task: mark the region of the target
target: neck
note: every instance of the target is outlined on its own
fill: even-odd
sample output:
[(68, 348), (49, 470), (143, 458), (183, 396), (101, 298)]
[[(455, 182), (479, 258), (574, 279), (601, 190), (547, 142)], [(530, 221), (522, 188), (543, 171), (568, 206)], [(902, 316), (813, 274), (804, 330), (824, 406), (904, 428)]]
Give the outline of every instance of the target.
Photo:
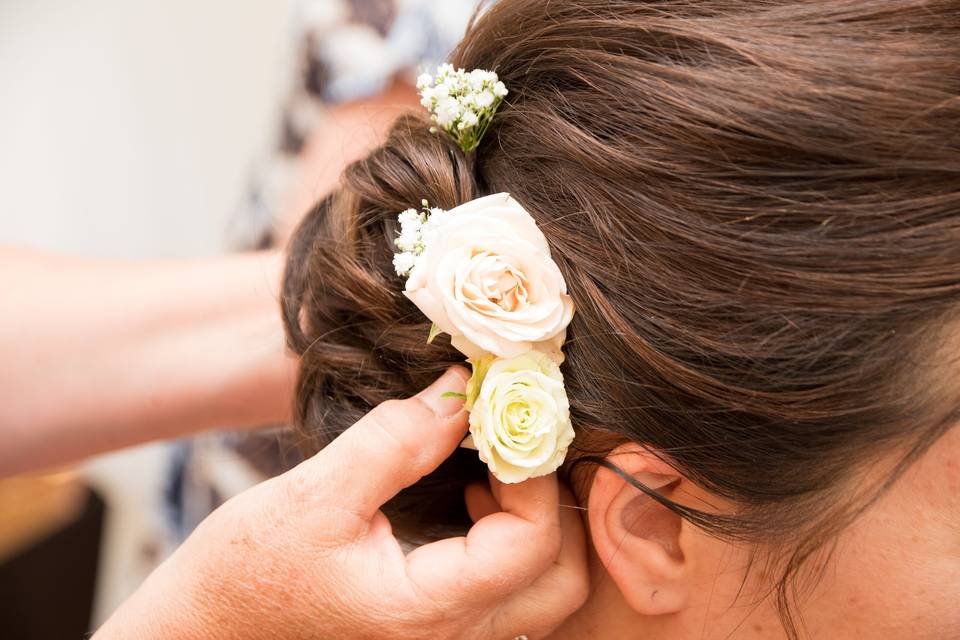
[[(584, 605), (570, 617), (550, 636), (550, 640), (656, 640), (678, 640), (684, 638), (729, 638), (735, 633), (737, 638), (783, 638), (781, 624), (775, 612), (758, 606), (757, 601), (746, 596), (738, 601), (743, 585), (739, 571), (711, 574), (704, 579), (700, 598), (676, 613), (665, 615), (642, 615), (631, 608), (601, 562), (591, 545), (589, 555), (590, 581), (590, 593)], [(727, 577), (729, 582), (719, 585)]]

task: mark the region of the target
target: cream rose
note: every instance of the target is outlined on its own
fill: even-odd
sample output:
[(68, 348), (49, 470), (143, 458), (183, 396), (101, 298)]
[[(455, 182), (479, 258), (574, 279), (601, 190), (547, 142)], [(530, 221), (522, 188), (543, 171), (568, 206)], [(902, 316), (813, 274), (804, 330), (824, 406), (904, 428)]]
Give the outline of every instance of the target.
[(477, 449), (480, 457), (499, 480), (505, 483), (515, 483), (554, 472), (562, 463), (574, 436), (569, 413), (569, 406), (560, 369), (554, 359), (538, 351), (529, 351), (519, 356), (505, 359), (488, 356), (472, 361), (474, 372), (467, 389), (470, 435), (465, 445)]
[(536, 348), (560, 360), (560, 351), (574, 308), (561, 272), (552, 258), (545, 238), (528, 212), (505, 192), (469, 201), (451, 210), (430, 216), (430, 238), (409, 274), (404, 293), (440, 330), (450, 335), (453, 346), (470, 358), (478, 358), (487, 353), (510, 358)]

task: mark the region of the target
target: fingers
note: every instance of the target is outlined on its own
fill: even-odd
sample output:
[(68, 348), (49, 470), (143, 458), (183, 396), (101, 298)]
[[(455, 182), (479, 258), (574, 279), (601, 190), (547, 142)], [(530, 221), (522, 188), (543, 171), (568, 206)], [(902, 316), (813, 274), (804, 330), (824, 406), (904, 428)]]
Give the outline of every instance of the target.
[(494, 497), (488, 484), (478, 482), (469, 484), (465, 489), (464, 494), (465, 503), (469, 516), (474, 523), (486, 516), (501, 510), (499, 504)]
[(294, 481), (303, 486), (301, 490), (311, 491), (328, 506), (359, 515), (363, 519), (369, 519), (394, 495), (432, 471), (457, 448), (466, 431), (466, 416), (462, 400), (455, 397), (442, 397), (446, 393), (463, 394), (468, 374), (462, 367), (453, 367), (430, 386), (413, 398), (386, 402), (376, 407), (319, 453), (295, 469)]
[(555, 563), (529, 586), (513, 596), (505, 600), (493, 617), (497, 637), (511, 637), (526, 635), (533, 640), (547, 637), (585, 602), (589, 592), (589, 571), (585, 529), (575, 497), (565, 486), (561, 486), (560, 507), (560, 518), (562, 533), (562, 546)]
[(407, 575), (419, 590), (439, 599), (456, 599), (474, 607), (480, 601), (499, 602), (510, 594), (529, 586), (555, 562), (561, 549), (561, 534), (558, 501), (559, 491), (555, 473), (516, 484), (504, 485), (500, 488), (500, 503), (502, 510), (482, 517), (471, 529), (466, 537), (449, 539), (422, 546), (407, 556)]

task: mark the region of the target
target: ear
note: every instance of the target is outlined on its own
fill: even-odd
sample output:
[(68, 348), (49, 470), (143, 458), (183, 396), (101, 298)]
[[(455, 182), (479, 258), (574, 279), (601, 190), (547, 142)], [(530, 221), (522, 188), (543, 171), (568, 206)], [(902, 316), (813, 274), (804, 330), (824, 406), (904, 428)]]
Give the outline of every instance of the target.
[[(684, 608), (689, 598), (688, 561), (684, 551), (685, 537), (681, 535), (687, 526), (681, 518), (609, 469), (600, 466), (594, 477), (588, 499), (588, 517), (591, 537), (598, 556), (630, 607), (642, 615), (656, 615), (674, 613)], [(639, 445), (629, 442), (614, 449), (607, 457), (608, 461), (647, 487), (668, 498), (683, 479), (671, 467)]]

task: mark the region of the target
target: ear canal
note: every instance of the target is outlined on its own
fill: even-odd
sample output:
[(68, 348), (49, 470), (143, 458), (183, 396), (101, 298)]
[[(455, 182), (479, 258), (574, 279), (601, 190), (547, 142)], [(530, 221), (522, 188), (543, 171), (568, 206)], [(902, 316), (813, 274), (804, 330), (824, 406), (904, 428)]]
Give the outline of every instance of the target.
[[(679, 542), (682, 524), (681, 519), (667, 507), (645, 493), (641, 493), (628, 500), (621, 513), (621, 523), (625, 532), (630, 535), (645, 539), (662, 547), (665, 553), (674, 560), (682, 562), (684, 558)], [(652, 490), (665, 491), (674, 488), (680, 483), (679, 479), (673, 478), (666, 484)]]

